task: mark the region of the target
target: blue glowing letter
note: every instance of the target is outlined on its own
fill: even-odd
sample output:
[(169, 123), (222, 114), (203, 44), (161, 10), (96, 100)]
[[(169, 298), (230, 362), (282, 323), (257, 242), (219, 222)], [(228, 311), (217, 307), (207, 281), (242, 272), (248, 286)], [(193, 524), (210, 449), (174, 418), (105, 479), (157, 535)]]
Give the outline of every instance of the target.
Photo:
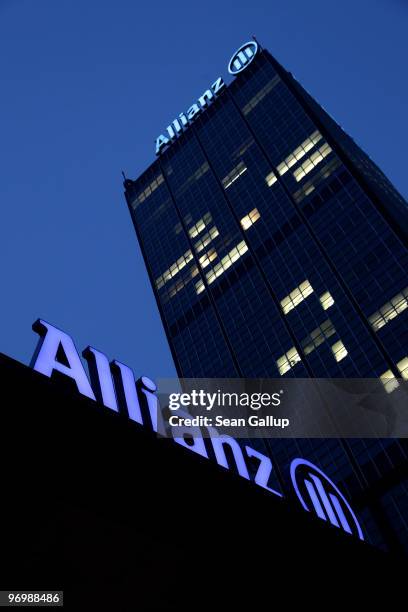
[(156, 384), (149, 378), (143, 375), (138, 381), (138, 387), (141, 393), (145, 396), (148, 409), (153, 430), (157, 433), (164, 435), (166, 435), (165, 429), (158, 399), (154, 392), (157, 390)]
[(115, 411), (118, 411), (116, 396), (111, 373), (109, 361), (105, 354), (89, 346), (82, 353), (83, 357), (87, 360), (92, 384), (96, 394), (99, 391), (97, 399), (107, 407)]
[[(176, 443), (208, 459), (208, 456), (203, 437), (199, 427), (181, 425), (171, 429), (173, 438)], [(178, 410), (178, 415), (185, 417), (192, 417), (185, 410)], [(182, 434), (176, 436), (175, 433)]]
[[(55, 370), (74, 380), (80, 393), (94, 400), (95, 396), (93, 392), (81, 361), (74, 344), (72, 338), (61, 330), (42, 320), (38, 319), (32, 326), (33, 330), (41, 336), (41, 338), (33, 358), (33, 369), (49, 377), (51, 377), (53, 371)], [(68, 366), (57, 360), (57, 353), (61, 348), (63, 352)]]
[(143, 425), (143, 420), (139, 400), (137, 393), (135, 380), (133, 370), (126, 365), (115, 360), (111, 365), (119, 370), (122, 384), (125, 403), (128, 414), (130, 419), (142, 425)]
[(248, 456), (257, 458), (260, 462), (257, 472), (255, 476), (255, 483), (276, 495), (283, 497), (281, 493), (269, 487), (268, 484), (269, 479), (272, 472), (272, 463), (270, 458), (257, 451), (251, 447), (245, 445), (245, 449)]
[(249, 480), (250, 478), (243, 454), (240, 446), (236, 440), (232, 437), (227, 435), (219, 435), (216, 429), (212, 427), (208, 427), (212, 444), (216, 458), (218, 464), (227, 469), (230, 469), (225, 453), (224, 448), (225, 443), (231, 448), (239, 474), (243, 477)]

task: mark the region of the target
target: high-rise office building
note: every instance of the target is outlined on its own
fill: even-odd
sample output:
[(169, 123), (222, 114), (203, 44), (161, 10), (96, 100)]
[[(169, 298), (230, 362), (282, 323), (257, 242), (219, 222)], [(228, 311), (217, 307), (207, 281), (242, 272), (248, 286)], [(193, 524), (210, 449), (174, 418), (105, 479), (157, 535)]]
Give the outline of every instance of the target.
[[(247, 378), (312, 377), (379, 378), (389, 394), (408, 376), (408, 251), (406, 245), (408, 230), (408, 205), (376, 165), (309, 94), (266, 50), (260, 50), (254, 41), (242, 47), (231, 60), (229, 68), (234, 77), (228, 86), (219, 78), (187, 112), (180, 114), (157, 140), (158, 159), (135, 181), (125, 179), (126, 197), (178, 374), (182, 377), (243, 377)], [(382, 547), (408, 550), (407, 444), (390, 440), (277, 440), (263, 443), (280, 462), (288, 461), (300, 451), (325, 469), (345, 489), (359, 509), (369, 540)]]

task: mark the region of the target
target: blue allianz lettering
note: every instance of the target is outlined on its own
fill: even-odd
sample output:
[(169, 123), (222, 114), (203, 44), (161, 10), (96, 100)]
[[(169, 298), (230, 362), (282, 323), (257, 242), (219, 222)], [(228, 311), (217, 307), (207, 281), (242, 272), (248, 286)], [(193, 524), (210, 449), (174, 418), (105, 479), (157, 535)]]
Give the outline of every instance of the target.
[[(168, 436), (157, 394), (156, 383), (145, 375), (136, 380), (130, 367), (116, 360), (110, 361), (104, 353), (89, 346), (81, 353), (87, 363), (89, 376), (86, 372), (73, 340), (68, 334), (40, 318), (33, 325), (33, 330), (40, 335), (40, 339), (31, 363), (34, 370), (50, 378), (55, 372), (70, 379), (80, 394), (98, 402), (114, 412), (125, 411), (129, 419), (152, 430), (162, 436)], [(348, 502), (338, 488), (316, 465), (297, 457), (291, 462), (290, 474), (294, 490), (304, 510), (313, 513), (320, 519), (362, 540), (364, 536), (357, 518)], [(215, 428), (207, 426), (213, 456), (220, 467), (226, 470), (234, 469), (240, 476), (279, 498), (285, 497), (282, 492), (270, 486), (274, 470), (271, 459), (248, 445), (243, 448), (233, 436), (219, 434)], [(182, 425), (169, 430), (175, 443), (207, 459), (209, 455), (200, 426)], [(188, 418), (189, 414), (181, 409), (179, 413)], [(249, 461), (254, 469), (250, 470)]]

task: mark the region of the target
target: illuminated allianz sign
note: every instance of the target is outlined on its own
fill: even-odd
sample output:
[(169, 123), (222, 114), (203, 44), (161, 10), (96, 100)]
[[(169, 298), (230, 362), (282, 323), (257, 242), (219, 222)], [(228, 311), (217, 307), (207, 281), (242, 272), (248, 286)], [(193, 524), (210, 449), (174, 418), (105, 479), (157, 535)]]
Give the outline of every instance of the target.
[(172, 123), (166, 128), (165, 134), (160, 134), (156, 140), (156, 155), (160, 154), (164, 147), (174, 141), (195, 118), (200, 113), (207, 108), (210, 103), (219, 93), (225, 86), (225, 83), (220, 76), (198, 99), (195, 103), (191, 105), (187, 111), (179, 114), (178, 118), (174, 119)]
[(234, 54), (231, 59), (228, 65), (228, 70), (230, 74), (235, 75), (239, 73), (246, 68), (247, 68), (254, 58), (258, 50), (258, 44), (254, 41), (250, 41), (241, 46)]
[[(198, 99), (195, 103), (190, 106), (187, 111), (182, 113), (168, 125), (164, 133), (160, 134), (156, 139), (156, 155), (160, 154), (162, 150), (176, 140), (189, 126), (196, 116), (206, 109), (209, 105), (225, 87), (225, 83), (220, 76)], [(233, 55), (228, 65), (228, 70), (230, 74), (235, 75), (245, 69), (253, 60), (258, 50), (258, 44), (254, 41), (249, 41), (240, 47)]]
[[(110, 361), (104, 353), (90, 346), (81, 353), (88, 364), (89, 378), (72, 339), (67, 333), (39, 318), (33, 325), (33, 330), (41, 336), (32, 360), (33, 369), (49, 378), (56, 371), (74, 381), (80, 394), (97, 401), (113, 411), (124, 411), (131, 420), (149, 428), (160, 435), (167, 436), (160, 406), (156, 394), (157, 386), (150, 378), (143, 376), (136, 381), (132, 369), (117, 360)], [(363, 532), (351, 507), (336, 485), (316, 465), (297, 457), (290, 464), (290, 478), (297, 497), (304, 510), (314, 513), (317, 517), (350, 534), (364, 540)], [(219, 466), (230, 471), (232, 457), (239, 475), (279, 498), (285, 498), (281, 492), (270, 485), (273, 468), (271, 459), (248, 445), (243, 448), (234, 437), (221, 435), (213, 427), (207, 427), (215, 459)], [(179, 426), (171, 431), (174, 442), (205, 458), (209, 457), (200, 427)], [(251, 476), (248, 467), (248, 459), (256, 463), (256, 472)]]
[(350, 505), (336, 485), (316, 466), (312, 463), (303, 459), (298, 458), (291, 462), (290, 473), (293, 486), (297, 496), (303, 508), (307, 511), (312, 511), (321, 519), (329, 522), (334, 526), (342, 529), (349, 534), (353, 534), (353, 526), (356, 528), (358, 537), (362, 540), (364, 539), (363, 532), (353, 511)]

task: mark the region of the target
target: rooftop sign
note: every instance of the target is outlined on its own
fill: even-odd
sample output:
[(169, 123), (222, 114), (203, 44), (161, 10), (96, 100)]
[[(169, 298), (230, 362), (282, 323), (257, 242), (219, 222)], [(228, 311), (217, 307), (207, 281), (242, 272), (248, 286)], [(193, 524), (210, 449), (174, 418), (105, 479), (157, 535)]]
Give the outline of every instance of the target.
[[(214, 427), (209, 427), (208, 444), (212, 446), (210, 455), (201, 427), (195, 426), (171, 427), (170, 433), (166, 430), (162, 410), (156, 392), (157, 386), (149, 377), (142, 376), (136, 381), (132, 369), (117, 360), (110, 361), (104, 353), (90, 346), (81, 353), (87, 362), (90, 376), (86, 372), (72, 338), (61, 330), (39, 318), (33, 325), (33, 329), (41, 336), (32, 361), (33, 369), (50, 378), (55, 371), (71, 379), (75, 383), (79, 393), (102, 404), (113, 411), (125, 413), (129, 419), (165, 437), (172, 437), (175, 443), (209, 460), (213, 457), (219, 466), (227, 470), (235, 469), (241, 477), (264, 489), (280, 499), (287, 497), (270, 482), (275, 472), (271, 458), (246, 444), (242, 447), (234, 437), (219, 433)], [(364, 536), (357, 518), (348, 502), (338, 488), (316, 465), (297, 457), (290, 464), (290, 479), (294, 491), (303, 509), (314, 514), (320, 519), (362, 540)], [(254, 460), (256, 464), (253, 471), (250, 467)]]
[[(186, 130), (197, 115), (207, 108), (209, 104), (213, 101), (224, 88), (225, 84), (222, 77), (218, 77), (214, 83), (199, 97), (197, 101), (189, 107), (187, 111), (180, 113), (178, 117), (166, 128), (165, 132), (159, 135), (156, 139), (156, 155), (160, 154), (164, 148), (172, 143)], [(240, 47), (233, 55), (228, 65), (229, 74), (236, 75), (244, 70), (252, 61), (258, 51), (258, 44), (254, 41), (249, 41)]]
[(235, 52), (230, 61), (228, 65), (228, 72), (233, 75), (237, 74), (244, 70), (252, 61), (257, 53), (258, 49), (258, 45), (256, 41), (250, 41), (245, 43)]

